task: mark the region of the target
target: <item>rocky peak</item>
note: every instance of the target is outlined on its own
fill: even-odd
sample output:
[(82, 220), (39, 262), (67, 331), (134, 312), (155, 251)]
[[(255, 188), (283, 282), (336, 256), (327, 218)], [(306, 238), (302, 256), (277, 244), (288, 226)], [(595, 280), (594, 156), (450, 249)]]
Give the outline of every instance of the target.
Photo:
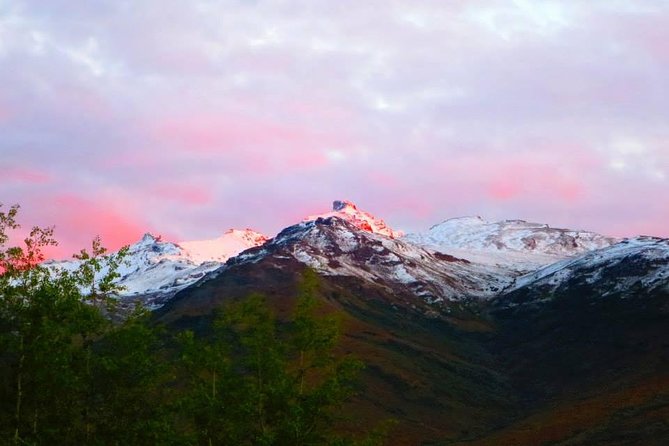
[(326, 219), (334, 217), (342, 219), (350, 223), (360, 230), (382, 235), (392, 238), (400, 238), (404, 233), (392, 229), (381, 219), (369, 213), (359, 209), (353, 202), (346, 200), (335, 200), (332, 207), (332, 211), (327, 213), (309, 216), (303, 221), (312, 221), (320, 219)]
[(332, 207), (334, 212), (335, 211), (343, 211), (347, 209), (354, 211), (358, 210), (357, 206), (352, 202), (347, 200), (335, 200)]
[(147, 232), (142, 237), (138, 243), (144, 245), (148, 244), (152, 244), (160, 240), (160, 237), (157, 237), (152, 234)]

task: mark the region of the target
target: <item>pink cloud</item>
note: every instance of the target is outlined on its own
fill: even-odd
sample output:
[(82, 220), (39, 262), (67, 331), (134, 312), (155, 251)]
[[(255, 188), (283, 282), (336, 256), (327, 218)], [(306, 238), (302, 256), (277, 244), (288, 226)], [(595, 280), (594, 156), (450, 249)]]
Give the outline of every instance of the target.
[(588, 193), (588, 173), (600, 162), (590, 156), (584, 157), (567, 146), (561, 150), (530, 152), (509, 152), (499, 156), (475, 155), (454, 156), (434, 166), (434, 175), (440, 175), (448, 184), (460, 184), (464, 187), (451, 191), (460, 196), (465, 189), (465, 195), (471, 196), (481, 193), (495, 201), (503, 202), (513, 200), (555, 199), (563, 203), (571, 203), (584, 199)]
[(380, 186), (386, 189), (396, 189), (401, 186), (401, 182), (399, 177), (391, 174), (376, 170), (373, 170), (369, 172), (368, 171), (367, 176), (372, 184), (376, 186)]
[(623, 40), (636, 51), (641, 51), (650, 56), (652, 62), (669, 63), (669, 47), (667, 43), (669, 40), (669, 11), (665, 10), (652, 13), (644, 13), (629, 15), (625, 15), (619, 14), (610, 16), (602, 20), (599, 17), (595, 26), (602, 28), (607, 32), (611, 34), (613, 38), (617, 38)]
[(536, 198), (541, 197), (557, 199), (564, 203), (571, 203), (584, 197), (586, 193), (586, 185), (568, 173), (560, 173), (554, 165), (526, 163), (506, 163), (497, 161), (496, 165), (498, 172), (492, 174), (487, 186), (489, 195), (496, 200), (503, 201), (520, 198)]
[(495, 199), (501, 201), (511, 199), (523, 193), (522, 180), (515, 178), (500, 178), (498, 179), (494, 179), (489, 182), (488, 189), (489, 195)]
[(114, 250), (139, 239), (143, 233), (149, 231), (150, 227), (139, 217), (128, 213), (126, 209), (119, 208), (109, 203), (94, 201), (71, 194), (59, 194), (44, 202), (40, 212), (42, 214), (41, 221), (51, 217), (56, 219), (50, 223), (56, 226), (56, 237), (60, 242), (58, 247), (47, 252), (52, 257), (66, 257), (82, 248), (90, 246), (90, 241), (99, 234), (105, 247)]
[[(168, 118), (151, 125), (153, 137), (159, 144), (179, 152), (191, 154), (195, 157), (212, 157), (228, 164), (232, 171), (239, 170), (254, 174), (267, 174), (283, 170), (290, 171), (325, 167), (329, 161), (325, 151), (332, 147), (345, 147), (350, 145), (350, 138), (344, 134), (337, 134), (299, 123), (285, 123), (278, 120), (219, 114), (210, 114), (175, 118)], [(306, 105), (302, 104), (303, 110), (308, 109)]]
[(149, 188), (149, 189), (152, 194), (168, 201), (189, 205), (203, 205), (210, 204), (214, 198), (211, 189), (203, 186), (197, 186), (180, 183), (173, 183), (157, 185)]
[(314, 132), (297, 126), (293, 127), (268, 120), (229, 115), (198, 115), (165, 120), (157, 123), (155, 127), (155, 134), (159, 140), (172, 144), (181, 149), (189, 151), (214, 152), (221, 152), (230, 151), (241, 147), (276, 144), (291, 144), (300, 143), (315, 138)]
[(0, 178), (0, 184), (4, 183), (9, 184), (17, 182), (20, 183), (46, 183), (52, 180), (51, 175), (45, 171), (33, 168), (8, 167), (10, 168), (4, 169)]

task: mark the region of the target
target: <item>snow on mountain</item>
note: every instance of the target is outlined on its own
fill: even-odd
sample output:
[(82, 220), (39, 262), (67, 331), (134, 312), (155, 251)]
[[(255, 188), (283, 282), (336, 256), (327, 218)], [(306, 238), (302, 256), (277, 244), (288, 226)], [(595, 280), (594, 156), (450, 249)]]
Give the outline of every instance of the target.
[(555, 263), (518, 278), (508, 293), (524, 289), (539, 291), (546, 298), (567, 288), (589, 290), (600, 297), (616, 293), (623, 293), (633, 290), (643, 290), (647, 292), (662, 288), (669, 291), (669, 239), (643, 236), (623, 240), (616, 244)]
[[(120, 294), (124, 297), (141, 295), (147, 297), (148, 305), (155, 305), (202, 278), (207, 273), (219, 268), (229, 258), (249, 248), (262, 245), (268, 237), (249, 229), (244, 230), (229, 230), (220, 237), (212, 240), (189, 241), (177, 243), (168, 242), (147, 233), (137, 242), (129, 246), (128, 254), (118, 271), (121, 276), (117, 282), (125, 288)], [(79, 266), (79, 260), (70, 261), (53, 261), (45, 263), (47, 267), (73, 270)], [(102, 270), (101, 275), (107, 272)]]
[(382, 219), (378, 218), (367, 212), (359, 210), (355, 204), (346, 200), (337, 200), (333, 202), (332, 211), (327, 213), (307, 217), (304, 221), (310, 221), (318, 219), (326, 219), (332, 217), (337, 217), (350, 223), (359, 229), (377, 234), (379, 234), (393, 238), (398, 238), (404, 235), (401, 231), (396, 231), (389, 227)]
[(518, 276), (546, 265), (583, 252), (611, 245), (615, 240), (591, 232), (557, 229), (544, 225), (517, 220), (489, 223), (478, 217), (452, 219), (432, 227), (427, 233), (404, 236), (386, 225), (384, 221), (346, 201), (335, 201), (331, 212), (308, 217), (300, 223), (286, 228), (260, 248), (250, 250), (232, 259), (228, 265), (252, 264), (269, 257), (277, 259), (294, 259), (313, 268), (323, 275), (355, 277), (365, 281), (418, 296), (427, 302), (452, 301), (470, 297), (489, 298), (512, 286)]
[[(327, 276), (340, 276), (355, 277), (369, 283), (422, 298), (426, 302), (456, 301), (466, 297), (474, 296), (483, 298), (492, 296), (511, 284), (514, 276), (507, 271), (493, 266), (474, 263), (409, 243), (401, 239), (392, 237), (399, 233), (379, 224), (380, 220), (367, 213), (363, 213), (348, 205), (344, 205), (349, 212), (333, 212), (309, 219), (285, 229), (260, 248), (250, 250), (230, 260), (228, 266), (255, 263), (267, 258), (282, 259), (294, 259)], [(360, 225), (359, 213), (363, 215), (384, 230), (369, 230), (374, 225)], [(351, 211), (355, 211), (356, 218), (350, 219)]]
[(250, 229), (241, 230), (235, 229), (230, 229), (224, 233), (221, 237), (215, 239), (209, 240), (189, 241), (179, 242), (179, 245), (182, 249), (182, 253), (195, 263), (200, 264), (206, 262), (215, 261), (223, 263), (229, 258), (251, 247), (262, 245), (269, 239), (266, 236)]
[[(389, 227), (383, 220), (361, 210), (350, 201), (334, 201), (332, 211), (308, 217), (298, 224), (286, 228), (271, 240), (252, 230), (229, 230), (217, 239), (171, 243), (147, 234), (130, 248), (126, 263), (121, 266), (119, 283), (125, 287), (122, 296), (143, 298), (149, 306), (158, 307), (176, 293), (206, 277), (215, 277), (232, 267), (267, 259), (278, 268), (283, 260), (305, 264), (324, 275), (353, 277), (387, 289), (392, 293), (418, 297), (428, 303), (459, 300), (470, 297), (489, 298), (529, 286), (539, 286), (549, 290), (576, 276), (596, 280), (605, 274), (609, 285), (617, 289), (637, 280), (646, 285), (668, 280), (669, 240), (644, 237), (621, 241), (590, 232), (561, 229), (519, 220), (488, 222), (479, 217), (469, 217), (446, 220), (423, 233), (405, 235)], [(47, 262), (52, 267), (75, 269), (78, 261)], [(645, 272), (630, 274), (629, 265), (643, 266)]]
[(434, 226), (424, 233), (409, 234), (403, 239), (414, 244), (428, 247), (476, 262), (506, 266), (521, 272), (528, 272), (548, 264), (585, 252), (610, 246), (618, 241), (614, 238), (606, 237), (592, 232), (555, 228), (543, 224), (527, 222), (522, 220), (506, 220), (498, 222), (489, 222), (479, 217), (464, 217), (450, 219)]

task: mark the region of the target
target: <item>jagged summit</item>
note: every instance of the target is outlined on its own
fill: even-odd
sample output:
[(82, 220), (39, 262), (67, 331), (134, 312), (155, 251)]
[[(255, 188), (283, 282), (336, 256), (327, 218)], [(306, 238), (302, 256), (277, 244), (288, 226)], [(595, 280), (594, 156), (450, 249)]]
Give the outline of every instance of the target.
[(144, 234), (140, 240), (140, 242), (154, 242), (156, 239), (156, 237), (152, 234), (148, 232)]
[(358, 210), (357, 206), (353, 202), (346, 200), (335, 200), (332, 207), (334, 212), (335, 211), (342, 211), (346, 209), (347, 208), (351, 208), (351, 209), (356, 211)]
[(140, 244), (143, 245), (152, 244), (156, 242), (161, 241), (161, 236), (156, 236), (151, 233), (147, 232), (142, 237), (136, 244)]
[(332, 207), (332, 211), (327, 213), (309, 216), (303, 221), (312, 221), (320, 218), (325, 219), (333, 217), (340, 218), (349, 222), (359, 229), (377, 234), (383, 235), (392, 238), (398, 238), (404, 236), (403, 232), (394, 230), (387, 225), (383, 220), (367, 212), (360, 210), (353, 202), (346, 200), (334, 200)]

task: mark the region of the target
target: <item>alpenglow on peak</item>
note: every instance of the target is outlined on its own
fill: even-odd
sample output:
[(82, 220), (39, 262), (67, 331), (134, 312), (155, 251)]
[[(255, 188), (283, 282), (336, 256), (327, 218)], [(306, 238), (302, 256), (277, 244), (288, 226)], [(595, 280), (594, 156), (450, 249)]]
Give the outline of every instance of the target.
[(404, 236), (403, 232), (394, 230), (387, 225), (383, 220), (367, 212), (361, 210), (352, 202), (348, 200), (334, 200), (332, 207), (332, 211), (327, 213), (309, 216), (303, 221), (311, 221), (320, 218), (325, 218), (336, 217), (347, 221), (355, 226), (359, 229), (393, 238), (398, 238)]
[(334, 211), (342, 211), (346, 209), (347, 208), (349, 208), (353, 210), (358, 210), (357, 206), (352, 202), (347, 200), (336, 200), (333, 202), (332, 209)]

